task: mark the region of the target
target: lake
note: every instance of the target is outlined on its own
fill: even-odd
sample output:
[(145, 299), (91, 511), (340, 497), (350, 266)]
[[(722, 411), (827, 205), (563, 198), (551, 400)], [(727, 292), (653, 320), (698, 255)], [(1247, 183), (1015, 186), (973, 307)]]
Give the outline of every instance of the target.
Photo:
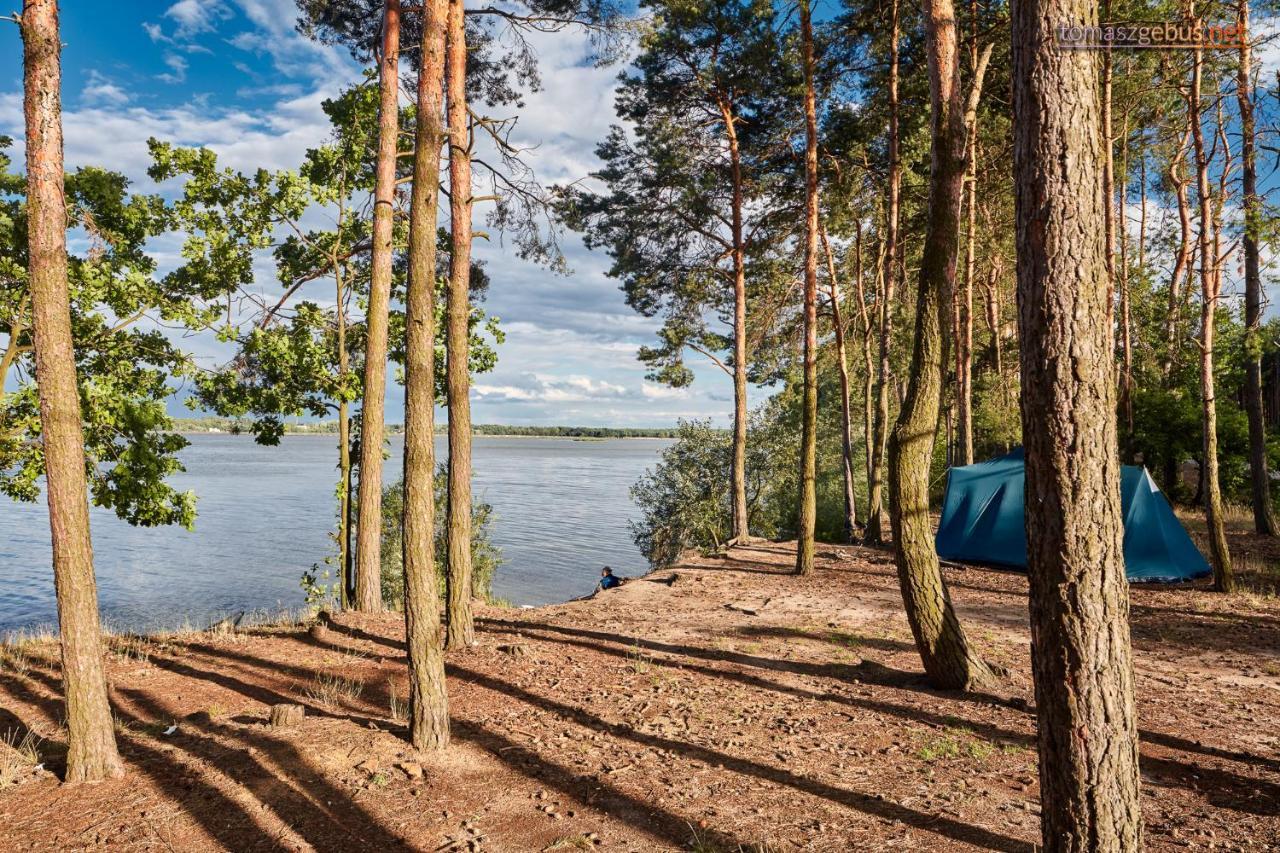
[[(336, 551), (331, 535), (335, 527), (336, 437), (319, 435), (286, 435), (278, 447), (261, 447), (248, 436), (197, 434), (181, 455), (187, 471), (172, 478), (173, 486), (197, 493), (199, 514), (194, 529), (130, 527), (105, 509), (90, 509), (101, 612), (106, 626), (116, 630), (164, 630), (188, 623), (200, 627), (231, 612), (302, 608), (304, 602), (299, 580), (302, 572)], [(648, 566), (632, 541), (628, 521), (639, 516), (629, 496), (630, 486), (653, 464), (669, 441), (653, 439), (586, 440), (476, 436), (474, 443), (474, 494), (494, 506), (493, 538), (506, 560), (494, 579), (493, 594), (520, 606), (561, 602), (590, 592), (606, 563), (623, 575), (643, 573)], [(0, 633), (57, 624), (47, 513), (43, 498), (35, 504), (0, 503)], [(384, 470), (384, 484), (400, 478), (403, 438), (395, 436)], [(442, 436), (436, 440), (437, 459), (445, 459), (446, 443)]]

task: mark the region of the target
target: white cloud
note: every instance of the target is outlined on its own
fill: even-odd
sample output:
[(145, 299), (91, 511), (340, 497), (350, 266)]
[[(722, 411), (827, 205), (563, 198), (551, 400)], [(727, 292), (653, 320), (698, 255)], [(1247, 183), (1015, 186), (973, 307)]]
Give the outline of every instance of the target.
[(96, 70), (89, 70), (87, 82), (81, 91), (81, 103), (90, 104), (121, 105), (130, 101), (131, 97), (124, 89), (109, 80)]
[(218, 23), (231, 17), (233, 12), (220, 0), (179, 0), (164, 13), (164, 17), (173, 21), (177, 24), (174, 37), (179, 40), (188, 40), (197, 35), (215, 30)]
[(678, 388), (654, 384), (647, 382), (641, 387), (641, 392), (644, 397), (652, 399), (686, 399), (692, 396), (691, 388), (685, 387)]
[(167, 83), (175, 84), (184, 82), (189, 65), (187, 60), (181, 56), (173, 53), (166, 53), (163, 60), (165, 65), (171, 69), (170, 72), (157, 75), (157, 79)]
[[(120, 81), (141, 79), (155, 70), (144, 65), (129, 74), (106, 65), (115, 79), (90, 73), (76, 103), (64, 113), (67, 166), (100, 165), (129, 175), (137, 191), (173, 194), (176, 184), (157, 187), (147, 176), (147, 137), (213, 149), (222, 164), (241, 170), (295, 168), (306, 152), (330, 133), (320, 103), (360, 77), (361, 70), (341, 47), (311, 43), (295, 31), (296, 0), (171, 0), (137, 16), (151, 15), (154, 22), (141, 23), (157, 54), (146, 59), (166, 62), (165, 79), (195, 78), (187, 63), (193, 53), (215, 49), (226, 82), (203, 99), (182, 87), (129, 87)], [(627, 307), (617, 281), (606, 276), (611, 261), (603, 253), (587, 251), (577, 235), (569, 234), (563, 244), (574, 274), (559, 276), (520, 260), (497, 237), (475, 247), (493, 282), (485, 310), (502, 318), (506, 341), (497, 346), (499, 361), (493, 373), (475, 377), (473, 412), (477, 422), (663, 425), (682, 417), (711, 417), (720, 425), (729, 423), (731, 385), (719, 370), (691, 362), (698, 379), (687, 389), (671, 389), (645, 381), (646, 368), (635, 359), (638, 346), (652, 342), (659, 322)], [(564, 33), (535, 35), (545, 90), (529, 95), (514, 137), (544, 184), (580, 179), (598, 165), (593, 151), (612, 121), (617, 68), (594, 68), (587, 60), (587, 39)], [(0, 91), (0, 134), (22, 135), (21, 93)], [(149, 246), (163, 272), (180, 263), (181, 235), (164, 235)], [(205, 364), (226, 358), (223, 346), (198, 336), (183, 341)], [(269, 252), (254, 260), (260, 291), (278, 293)], [(401, 419), (401, 388), (389, 387), (388, 418)], [(753, 401), (767, 393), (752, 388)]]
[(501, 385), (478, 383), (474, 386), (474, 393), (482, 399), (494, 399), (512, 402), (540, 402), (553, 403), (580, 402), (625, 397), (629, 393), (624, 386), (582, 375), (555, 376), (528, 373), (523, 375), (521, 384)]

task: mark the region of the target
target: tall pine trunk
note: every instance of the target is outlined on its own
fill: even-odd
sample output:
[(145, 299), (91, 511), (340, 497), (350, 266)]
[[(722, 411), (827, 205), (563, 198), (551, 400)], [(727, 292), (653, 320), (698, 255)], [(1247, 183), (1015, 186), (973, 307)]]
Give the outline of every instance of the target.
[[(857, 526), (853, 450), (850, 373), (847, 358), (846, 333), (834, 258), (825, 227), (820, 233), (827, 265), (829, 293), (836, 346), (837, 365), (839, 372), (840, 384), (842, 459), (842, 476), (844, 491), (844, 521), (845, 541), (851, 543), (855, 540)], [(859, 223), (858, 228), (858, 252), (856, 276), (861, 276), (861, 227)]]
[(425, 0), (423, 8), (410, 223), (406, 317), (404, 488), (402, 541), (409, 682), (409, 737), (415, 749), (442, 749), (449, 744), (449, 720), (440, 619), (441, 600), (434, 558), (434, 516), (435, 290), (440, 159), (444, 135), (442, 115), (448, 0)]
[(59, 20), (56, 0), (26, 0), (20, 22), (24, 51), (24, 109), (26, 142), (29, 279), (34, 347), (61, 648), (68, 742), (66, 782), (80, 782), (122, 777), (125, 772), (117, 751), (102, 659), (102, 647), (87, 498), (86, 467), (71, 321), (66, 249), (67, 216), (64, 187)]
[(1242, 34), (1237, 71), (1236, 93), (1240, 117), (1242, 182), (1244, 229), (1242, 240), (1245, 280), (1245, 364), (1246, 368), (1245, 401), (1249, 430), (1252, 501), (1255, 529), (1258, 533), (1273, 536), (1280, 532), (1272, 506), (1266, 448), (1266, 431), (1263, 398), (1261, 356), (1261, 330), (1263, 291), (1260, 272), (1259, 231), (1263, 226), (1262, 205), (1257, 186), (1251, 50), (1249, 42), (1249, 10), (1247, 0), (1239, 0), (1237, 7), (1237, 25)]
[(890, 61), (887, 86), (889, 114), (888, 139), (889, 176), (887, 194), (885, 253), (880, 291), (877, 305), (879, 317), (879, 359), (875, 390), (875, 402), (868, 497), (868, 510), (864, 542), (872, 546), (883, 543), (883, 472), (888, 429), (892, 333), (892, 309), (895, 289), (901, 178), (898, 83), (899, 71), (900, 10), (898, 0), (891, 0)]
[(398, 87), (400, 0), (385, 0), (381, 52), (379, 58), (379, 136), (376, 165), (370, 283), (366, 327), (366, 353), (364, 371), (364, 395), (361, 414), (361, 443), (356, 558), (355, 609), (368, 612), (381, 610), (381, 554), (380, 550), (383, 447), (389, 302), (392, 276), (393, 222), (399, 124)]
[(1096, 24), (1093, 0), (1027, 0), (1013, 6), (1012, 30), (1019, 319), (1022, 385), (1021, 411), (1026, 455), (1026, 514), (1033, 672), (1037, 713), (1043, 844), (1046, 851), (1138, 851), (1141, 845), (1137, 738), (1128, 616), (1128, 592), (1123, 556), (1113, 331), (1109, 323), (1111, 286), (1106, 265), (1103, 220), (1111, 199), (1103, 196), (1099, 165), (1103, 158), (1097, 67), (1089, 52), (1058, 50), (1052, 30), (1061, 21)]
[[(875, 379), (875, 365), (873, 353), (873, 338), (875, 331), (867, 302), (866, 284), (861, 273), (862, 266), (859, 262), (860, 274), (855, 278), (856, 294), (859, 316), (863, 371), (862, 378), (862, 401), (864, 460), (865, 474), (869, 488), (872, 478), (873, 463), (872, 454), (872, 445), (874, 429), (873, 395)], [(862, 226), (860, 220), (857, 224), (857, 250), (861, 258)], [(879, 266), (883, 261), (883, 253), (877, 248), (876, 257), (876, 271), (875, 280), (879, 281)]]
[(899, 581), (908, 618), (929, 681), (938, 688), (968, 690), (994, 681), (993, 674), (971, 648), (951, 603), (934, 545), (929, 499), (930, 471), (939, 420), (950, 296), (955, 285), (960, 210), (965, 167), (964, 156), (965, 132), (959, 77), (957, 30), (952, 0), (924, 0), (925, 41), (928, 58), (931, 101), (931, 163), (927, 229), (918, 284), (913, 351), (906, 394), (888, 446), (890, 513)]
[(1209, 179), (1209, 156), (1204, 139), (1201, 110), (1201, 94), (1203, 67), (1203, 50), (1197, 47), (1193, 52), (1192, 78), (1188, 96), (1189, 119), (1195, 156), (1200, 224), (1198, 234), (1200, 262), (1201, 301), (1200, 377), (1203, 426), (1203, 451), (1202, 468), (1205, 509), (1215, 590), (1228, 593), (1235, 587), (1225, 529), (1218, 463), (1217, 420), (1214, 371), (1215, 319), (1221, 280), (1216, 274), (1217, 260)]
[[(1134, 431), (1134, 401), (1132, 311), (1130, 293), (1126, 204), (1129, 179), (1129, 119), (1127, 111), (1120, 139), (1122, 154), (1116, 203), (1116, 213), (1119, 260), (1117, 279), (1119, 294), (1119, 320), (1121, 355), (1121, 408), (1125, 416), (1126, 445), (1130, 444)], [(1109, 207), (1112, 200), (1107, 199)]]
[(804, 81), (804, 106), (806, 133), (805, 169), (806, 226), (805, 230), (803, 371), (804, 379), (800, 460), (796, 574), (803, 575), (811, 573), (814, 567), (816, 511), (817, 339), (817, 263), (818, 219), (817, 131), (813, 36), (809, 0), (800, 0)]
[(956, 427), (954, 464), (968, 465), (973, 463), (972, 380), (973, 317), (972, 319), (976, 245), (977, 157), (977, 112), (985, 66), (990, 54), (990, 46), (980, 62), (977, 46), (978, 17), (976, 0), (969, 0), (970, 33), (968, 49), (973, 80), (965, 112), (966, 139), (965, 198), (966, 222), (964, 274), (963, 291), (957, 291), (953, 300), (953, 311), (955, 335), (956, 405)]
[(734, 279), (733, 367), (734, 405), (731, 475), (732, 503), (732, 542), (742, 543), (749, 539), (749, 516), (746, 492), (746, 458), (748, 414), (745, 246), (743, 217), (745, 204), (740, 144), (737, 132), (735, 111), (732, 103), (721, 98), (720, 107), (730, 154), (732, 189), (732, 242), (731, 251)]
[(471, 308), (469, 298), (472, 232), (472, 194), (471, 141), (466, 90), (467, 51), (463, 0), (448, 0), (447, 72), (450, 198), (452, 254), (447, 299), (446, 347), (447, 367), (448, 444), (447, 554), (448, 618), (447, 645), (451, 648), (466, 648), (475, 644), (472, 608), (471, 517), (472, 441), (469, 396), (469, 324)]
[[(338, 526), (340, 606), (345, 610), (350, 606), (352, 597), (351, 522), (351, 462), (350, 445), (351, 425), (349, 403), (343, 396), (339, 401), (338, 410), (339, 473), (338, 500), (339, 522)], [(347, 324), (345, 278), (342, 268), (335, 256), (332, 260), (336, 284), (336, 297), (335, 318), (339, 381), (345, 383), (349, 369), (349, 354), (347, 350)]]

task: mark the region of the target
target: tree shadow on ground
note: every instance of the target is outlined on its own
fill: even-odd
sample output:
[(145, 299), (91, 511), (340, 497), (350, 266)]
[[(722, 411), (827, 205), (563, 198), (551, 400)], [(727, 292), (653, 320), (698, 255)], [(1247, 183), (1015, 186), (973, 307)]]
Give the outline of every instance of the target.
[[(929, 686), (922, 673), (900, 670), (866, 658), (857, 664), (823, 663), (775, 659), (740, 652), (675, 644), (583, 628), (572, 628), (555, 624), (511, 620), (481, 619), (477, 623), (500, 630), (511, 631), (538, 630), (595, 641), (619, 644), (630, 650), (638, 649), (718, 662), (731, 663), (762, 669), (787, 672), (803, 676), (834, 679), (845, 683), (858, 682), (924, 693), (963, 701), (1002, 705), (1021, 709), (1021, 703), (1017, 700), (976, 692), (961, 693), (935, 690)], [(599, 648), (595, 643), (580, 643), (585, 648)]]
[[(416, 848), (386, 828), (354, 802), (351, 794), (326, 780), (297, 747), (281, 736), (272, 736), (262, 724), (245, 726), (214, 721), (203, 723), (187, 718), (166, 744), (192, 757), (197, 765), (212, 767), (234, 782), (316, 849), (351, 849), (406, 850)], [(173, 715), (153, 698), (139, 689), (127, 688), (119, 692), (137, 710), (132, 717), (140, 723)], [(240, 828), (263, 830), (252, 817), (241, 809)], [(230, 749), (218, 739), (223, 738), (243, 747)]]
[[(811, 701), (836, 703), (906, 720), (940, 727), (962, 726), (991, 741), (1030, 745), (1034, 743), (1032, 735), (948, 714), (939, 714), (914, 705), (898, 704), (840, 693), (817, 691), (798, 686), (778, 683), (747, 672), (723, 669), (683, 661), (678, 664), (682, 669), (712, 678), (733, 681), (754, 689), (772, 691)], [(565, 636), (543, 636), (533, 635), (539, 640), (591, 650), (625, 660), (634, 653), (634, 647), (611, 648), (597, 643)]]
[[(820, 692), (770, 681), (748, 673), (680, 662), (682, 668), (711, 677), (731, 680), (753, 688), (785, 693), (802, 699), (841, 703), (904, 720), (938, 726), (959, 726), (997, 744), (1007, 743), (1035, 749), (1035, 734), (1009, 729), (955, 715), (937, 713), (912, 705), (905, 705), (829, 692)], [(1143, 754), (1141, 766), (1161, 768), (1181, 785), (1194, 788), (1195, 775), (1212, 774), (1218, 781), (1222, 807), (1237, 808), (1232, 803), (1241, 804), (1244, 810), (1267, 814), (1277, 813), (1257, 810), (1255, 790), (1263, 789), (1276, 795), (1275, 801), (1280, 809), (1280, 786), (1213, 768), (1203, 763), (1185, 763)], [(588, 632), (551, 625), (481, 620), (487, 626), (496, 622), (506, 630), (525, 630), (538, 639), (592, 650), (620, 658), (628, 658), (636, 646), (652, 649), (658, 644), (601, 632)], [(1248, 764), (1271, 770), (1280, 769), (1280, 763), (1254, 754), (1224, 750), (1195, 743), (1179, 737), (1140, 729), (1140, 741), (1173, 749)], [(668, 647), (682, 650), (673, 653), (696, 657), (692, 652), (703, 652), (714, 659), (752, 665), (753, 656), (680, 646)], [(913, 689), (911, 685), (861, 678), (864, 682), (894, 689)], [(621, 646), (616, 648), (570, 636), (583, 633)], [(965, 700), (969, 695), (926, 691), (943, 699)], [(1034, 726), (1035, 708), (1026, 709), (1030, 723)], [(545, 636), (542, 631), (557, 633), (561, 636)]]
[[(630, 795), (601, 780), (598, 774), (580, 774), (478, 723), (453, 717), (451, 723), (454, 734), (460, 739), (474, 743), (514, 770), (532, 779), (536, 779), (647, 834), (657, 836), (674, 845), (683, 846), (689, 844), (694, 817), (685, 817), (658, 806), (651, 801)], [(750, 850), (748, 842), (717, 830), (709, 830), (699, 834), (699, 841), (711, 849)]]
[(1262, 650), (1280, 655), (1280, 619), (1264, 614), (1201, 611), (1131, 603), (1131, 633), (1135, 645), (1142, 647), (1155, 647), (1159, 646), (1197, 651), (1258, 654)]
[[(459, 719), (451, 717), (451, 725), (456, 735), (477, 744), (513, 769), (540, 780), (586, 803), (596, 805), (615, 818), (631, 824), (639, 831), (659, 836), (674, 844), (686, 844), (689, 840), (691, 824), (688, 819), (625, 793), (592, 776), (577, 774), (477, 723)], [(264, 672), (270, 669), (282, 670), (296, 676), (311, 672), (306, 668), (269, 661), (225, 649), (215, 649), (209, 653), (229, 655), (241, 661), (256, 661)], [(721, 831), (701, 834), (703, 841), (728, 849), (750, 849)], [(344, 652), (346, 647), (306, 634), (291, 638), (311, 648)], [(369, 692), (385, 704), (388, 694), (387, 687), (376, 686)], [(396, 733), (407, 737), (407, 732), (401, 727)], [(378, 636), (358, 631), (369, 639)]]
[(1030, 843), (948, 817), (919, 811), (878, 796), (844, 788), (704, 746), (637, 731), (625, 725), (610, 723), (582, 709), (527, 690), (517, 685), (471, 669), (454, 665), (452, 669), (454, 677), (513, 699), (517, 699), (610, 737), (626, 740), (653, 749), (677, 753), (692, 759), (720, 766), (739, 774), (782, 786), (880, 818), (892, 820), (957, 841), (1000, 851), (1025, 851), (1033, 849)]
[(843, 647), (866, 647), (889, 653), (898, 652), (912, 652), (916, 650), (913, 643), (855, 633), (843, 628), (821, 628), (810, 630), (780, 626), (742, 626), (733, 630), (733, 635), (754, 638), (806, 639)]

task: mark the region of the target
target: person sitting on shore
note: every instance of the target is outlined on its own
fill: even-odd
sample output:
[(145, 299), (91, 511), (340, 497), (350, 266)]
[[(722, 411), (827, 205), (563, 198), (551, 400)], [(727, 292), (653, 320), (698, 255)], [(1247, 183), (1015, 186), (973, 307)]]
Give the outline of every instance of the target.
[(598, 586), (598, 590), (605, 590), (621, 586), (622, 582), (618, 577), (614, 575), (610, 567), (604, 566), (601, 572), (601, 579)]

